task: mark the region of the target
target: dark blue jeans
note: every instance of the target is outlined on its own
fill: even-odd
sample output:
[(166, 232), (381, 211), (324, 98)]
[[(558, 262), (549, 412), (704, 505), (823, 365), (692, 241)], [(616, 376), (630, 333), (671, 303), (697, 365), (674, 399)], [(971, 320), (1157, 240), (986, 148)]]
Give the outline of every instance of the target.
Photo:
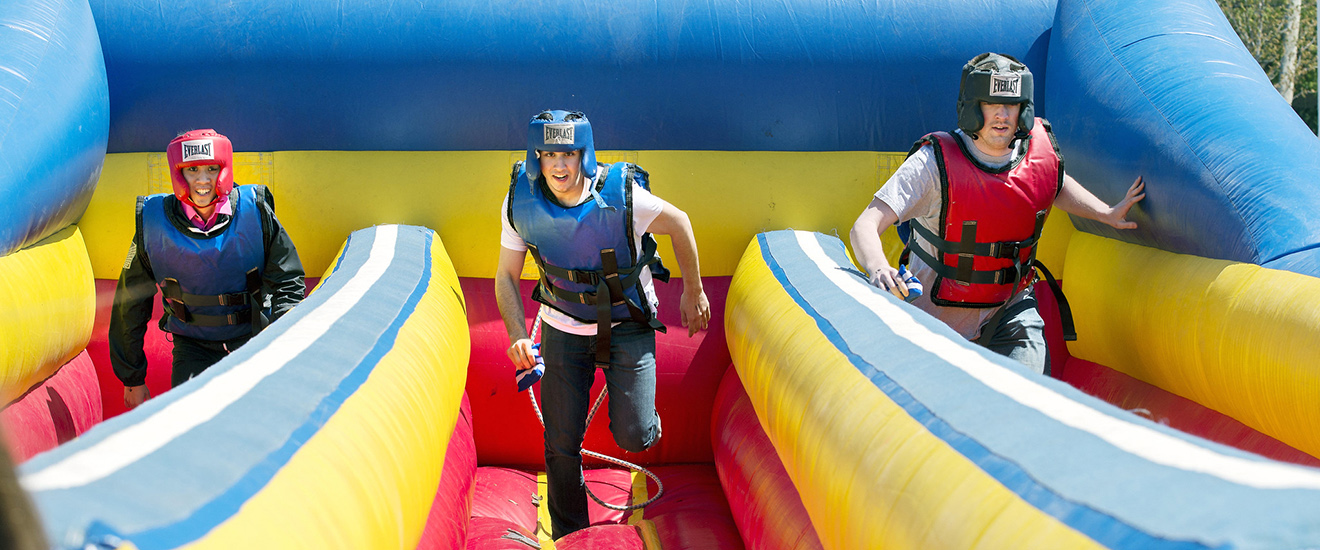
[[(593, 400), (590, 391), (596, 374), (595, 359), (596, 337), (567, 334), (547, 325), (542, 325), (541, 353), (545, 363), (545, 373), (540, 383), (545, 427), (545, 450), (548, 502), (552, 525), (552, 536), (556, 539), (589, 526), (581, 450), (586, 428), (585, 420)], [(612, 329), (610, 369), (604, 369), (608, 398), (610, 429), (618, 445), (628, 452), (643, 452), (656, 442), (661, 422), (655, 407), (656, 368), (655, 355), (655, 331), (645, 324), (625, 321)]]
[(990, 340), (983, 346), (992, 351), (1018, 361), (1038, 373), (1050, 375), (1050, 357), (1044, 334), (1044, 323), (1038, 311), (1037, 301), (1032, 294), (1009, 307), (996, 327), (985, 326), (982, 331), (993, 331)]
[(173, 343), (171, 387), (177, 387), (192, 378), (197, 376), (248, 341), (251, 337), (242, 337), (227, 341), (212, 341), (196, 339), (176, 334), (172, 334)]

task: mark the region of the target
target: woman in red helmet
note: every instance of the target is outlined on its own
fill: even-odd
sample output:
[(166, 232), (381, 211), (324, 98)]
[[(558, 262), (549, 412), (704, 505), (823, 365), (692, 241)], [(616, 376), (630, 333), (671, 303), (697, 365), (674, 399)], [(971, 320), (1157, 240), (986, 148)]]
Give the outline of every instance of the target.
[(207, 129), (190, 131), (176, 137), (166, 149), (174, 193), (139, 197), (136, 212), (136, 231), (116, 289), (108, 337), (112, 367), (125, 386), (124, 401), (131, 410), (150, 396), (145, 383), (147, 362), (143, 349), (143, 339), (158, 288), (165, 311), (159, 327), (173, 336), (172, 388), (203, 372), (295, 306), (304, 297), (304, 272), (294, 246), (274, 214), (274, 200), (268, 189), (261, 185), (233, 186), (232, 144), (225, 136)]

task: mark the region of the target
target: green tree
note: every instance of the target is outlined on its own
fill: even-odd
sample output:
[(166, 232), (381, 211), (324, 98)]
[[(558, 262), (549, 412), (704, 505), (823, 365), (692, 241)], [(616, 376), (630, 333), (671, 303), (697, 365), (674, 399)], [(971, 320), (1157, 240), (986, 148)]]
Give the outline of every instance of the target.
[[(1314, 131), (1316, 122), (1315, 105), (1317, 63), (1316, 40), (1316, 0), (1218, 0), (1218, 4), (1244, 44), (1286, 100), (1290, 101)], [(1289, 10), (1293, 10), (1295, 32), (1290, 33)], [(1283, 89), (1290, 81), (1291, 89)]]

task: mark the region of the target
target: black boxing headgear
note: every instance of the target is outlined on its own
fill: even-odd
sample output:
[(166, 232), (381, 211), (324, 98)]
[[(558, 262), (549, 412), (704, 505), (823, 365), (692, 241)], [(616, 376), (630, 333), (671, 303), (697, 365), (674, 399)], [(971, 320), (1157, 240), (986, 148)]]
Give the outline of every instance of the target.
[(963, 68), (957, 105), (959, 129), (975, 138), (985, 123), (980, 106), (981, 102), (992, 104), (1021, 104), (1017, 134), (1018, 139), (1026, 137), (1034, 125), (1034, 88), (1032, 74), (1025, 64), (1010, 56), (993, 53), (984, 53), (968, 61)]

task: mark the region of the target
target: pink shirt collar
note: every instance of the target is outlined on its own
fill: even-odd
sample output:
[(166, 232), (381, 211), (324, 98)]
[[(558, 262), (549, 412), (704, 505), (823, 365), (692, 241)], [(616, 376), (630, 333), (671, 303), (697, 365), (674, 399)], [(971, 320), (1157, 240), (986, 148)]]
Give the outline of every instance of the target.
[(204, 231), (211, 229), (221, 213), (232, 217), (232, 207), (228, 200), (228, 195), (217, 197), (216, 207), (209, 219), (203, 220), (198, 211), (186, 202), (181, 201), (185, 215), (196, 227)]

